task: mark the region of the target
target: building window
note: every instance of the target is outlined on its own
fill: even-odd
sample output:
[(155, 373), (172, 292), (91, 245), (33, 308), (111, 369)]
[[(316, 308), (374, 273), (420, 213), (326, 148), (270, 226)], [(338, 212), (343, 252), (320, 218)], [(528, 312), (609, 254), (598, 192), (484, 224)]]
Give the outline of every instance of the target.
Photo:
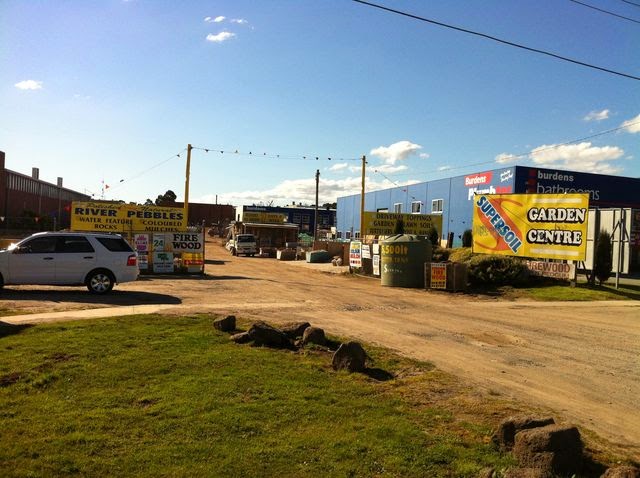
[(345, 239), (350, 240), (351, 238), (351, 231), (346, 231), (345, 235)]
[(377, 212), (388, 213), (388, 208), (379, 208), (378, 207)]
[(432, 208), (431, 212), (434, 213), (442, 213), (443, 211), (443, 199), (434, 199), (436, 200), (432, 200)]
[(395, 203), (394, 206), (394, 213), (402, 213), (402, 203)]
[(422, 211), (422, 202), (418, 201), (415, 201), (411, 203), (411, 213), (414, 214), (420, 214)]
[(337, 231), (336, 236), (337, 239), (341, 239), (342, 237), (342, 231)]
[(355, 240), (356, 239), (360, 239), (360, 231), (356, 231), (354, 235)]

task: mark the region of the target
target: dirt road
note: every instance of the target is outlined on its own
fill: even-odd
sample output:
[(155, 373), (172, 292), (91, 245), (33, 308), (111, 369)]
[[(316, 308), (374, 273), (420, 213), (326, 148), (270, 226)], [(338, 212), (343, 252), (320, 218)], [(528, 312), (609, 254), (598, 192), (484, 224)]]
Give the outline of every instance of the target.
[(640, 303), (631, 301), (568, 303), (513, 302), (417, 290), (381, 287), (378, 281), (366, 278), (320, 273), (302, 265), (268, 259), (233, 257), (219, 245), (210, 242), (207, 255), (207, 279), (146, 279), (130, 284), (119, 285), (111, 296), (97, 299), (78, 289), (60, 289), (41, 287), (9, 287), (1, 294), (0, 309), (30, 312), (48, 312), (117, 306), (160, 305), (163, 313), (190, 313), (201, 312), (234, 313), (242, 318), (280, 322), (306, 320), (336, 335), (348, 336), (389, 347), (409, 356), (433, 362), (439, 367), (485, 389), (550, 409), (563, 418), (587, 428), (608, 440), (621, 452), (640, 460)]

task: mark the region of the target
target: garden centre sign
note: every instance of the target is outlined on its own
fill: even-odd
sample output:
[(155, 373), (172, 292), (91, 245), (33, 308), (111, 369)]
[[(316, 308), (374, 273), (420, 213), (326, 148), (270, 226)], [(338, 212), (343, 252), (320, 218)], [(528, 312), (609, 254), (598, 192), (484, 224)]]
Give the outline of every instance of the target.
[(135, 205), (96, 201), (94, 202), (72, 202), (71, 213), (71, 229), (75, 231), (106, 232), (143, 232), (182, 231), (186, 229), (187, 221), (184, 209), (179, 208)]
[(587, 222), (589, 202), (589, 194), (579, 194), (518, 194), (496, 195), (476, 194), (474, 198), (473, 229), (473, 252), (477, 253), (498, 254), (525, 257), (585, 261), (587, 240)]
[(402, 219), (403, 224), (404, 234), (412, 234), (424, 236), (428, 234), (429, 229), (434, 228), (440, 233), (442, 232), (442, 215), (438, 214), (425, 215), (421, 214), (408, 214), (375, 212), (364, 212), (363, 216), (364, 230), (364, 235), (369, 235), (388, 236), (393, 235), (397, 222)]

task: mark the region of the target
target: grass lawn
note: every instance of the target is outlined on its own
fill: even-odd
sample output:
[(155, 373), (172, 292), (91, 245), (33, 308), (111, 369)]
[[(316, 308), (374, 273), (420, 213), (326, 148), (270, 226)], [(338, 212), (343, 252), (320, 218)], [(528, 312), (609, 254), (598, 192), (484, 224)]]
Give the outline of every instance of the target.
[(574, 287), (570, 287), (568, 283), (555, 283), (551, 281), (540, 283), (531, 287), (503, 288), (500, 289), (505, 298), (522, 298), (545, 301), (586, 301), (609, 300), (640, 300), (640, 285), (620, 284), (618, 289), (615, 288), (615, 282), (611, 281), (601, 286), (589, 286), (585, 283), (579, 283)]
[(395, 375), (391, 380), (375, 379), (386, 376), (379, 369), (367, 374), (335, 373), (330, 367), (330, 355), (316, 348), (302, 352), (279, 351), (230, 343), (228, 336), (213, 329), (210, 317), (166, 317), (150, 315), (19, 328), (3, 327), (0, 331), (0, 476), (55, 476), (66, 474), (93, 476), (237, 476), (248, 477), (389, 476), (444, 477), (475, 476), (482, 467), (495, 466), (500, 470), (512, 464), (512, 459), (495, 451), (488, 441), (494, 424), (517, 410), (494, 393), (471, 390), (428, 364), (412, 362), (381, 350), (369, 350), (375, 367)]

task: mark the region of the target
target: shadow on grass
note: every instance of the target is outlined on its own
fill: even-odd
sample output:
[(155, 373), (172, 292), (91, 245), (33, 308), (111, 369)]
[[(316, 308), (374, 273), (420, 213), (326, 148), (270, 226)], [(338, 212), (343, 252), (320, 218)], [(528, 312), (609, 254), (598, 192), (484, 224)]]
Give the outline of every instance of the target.
[(33, 325), (27, 324), (12, 324), (0, 321), (0, 338), (2, 338), (11, 335), (19, 334), (23, 330), (32, 326)]
[(370, 378), (374, 380), (383, 382), (384, 381), (388, 381), (393, 379), (394, 375), (389, 372), (379, 368), (366, 368), (362, 373)]
[(105, 295), (99, 295), (91, 294), (85, 290), (79, 290), (75, 289), (71, 290), (58, 289), (44, 290), (25, 290), (4, 288), (2, 294), (3, 300), (14, 301), (37, 301), (68, 302), (94, 304), (117, 305), (169, 304), (178, 304), (183, 303), (181, 299), (171, 295), (139, 291), (132, 291), (114, 290)]

